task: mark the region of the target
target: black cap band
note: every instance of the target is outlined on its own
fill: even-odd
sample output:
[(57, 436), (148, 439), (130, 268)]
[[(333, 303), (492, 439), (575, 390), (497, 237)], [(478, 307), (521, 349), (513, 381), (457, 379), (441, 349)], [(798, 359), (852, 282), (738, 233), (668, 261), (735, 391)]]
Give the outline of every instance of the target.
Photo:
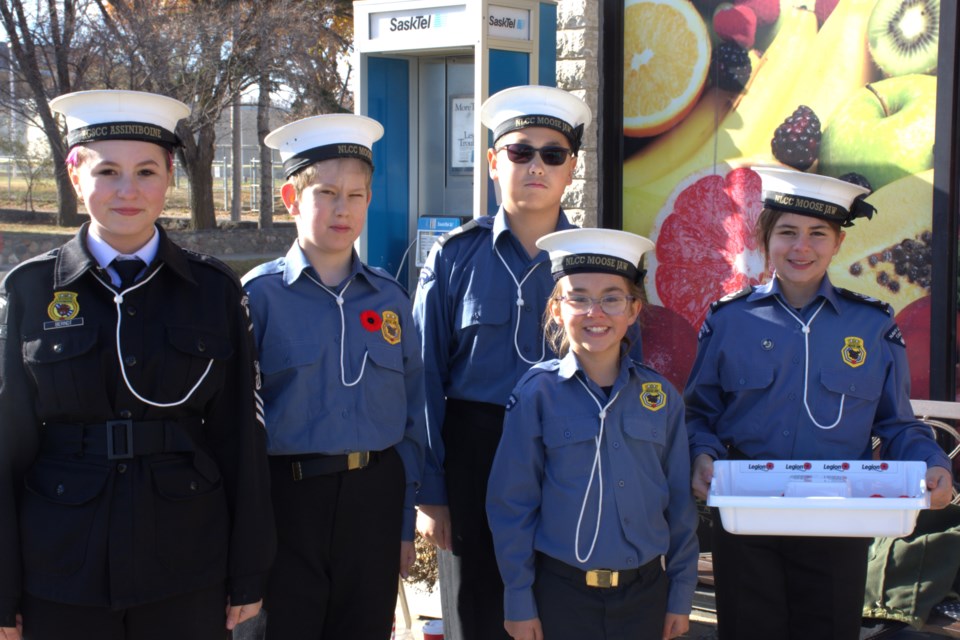
[(353, 143), (338, 143), (312, 148), (299, 153), (286, 160), (283, 164), (286, 179), (290, 177), (296, 173), (317, 162), (337, 158), (355, 158), (367, 162), (373, 169), (372, 150), (365, 146)]
[(834, 203), (809, 197), (772, 191), (764, 191), (762, 195), (763, 205), (769, 208), (781, 210), (817, 218), (837, 223), (844, 227), (852, 227), (854, 219), (862, 217), (871, 218), (877, 210), (860, 196), (854, 199), (850, 211)]
[(552, 129), (564, 135), (569, 140), (574, 156), (578, 153), (581, 144), (584, 126), (580, 125), (575, 127), (563, 120), (553, 116), (533, 114), (511, 118), (497, 126), (494, 132), (494, 143), (505, 134), (518, 130), (533, 127), (542, 127)]
[(104, 123), (82, 127), (70, 131), (67, 138), (69, 148), (80, 144), (104, 140), (133, 140), (151, 142), (162, 146), (171, 151), (180, 145), (180, 140), (174, 133), (155, 125), (138, 122), (115, 122), (111, 123)]
[(608, 273), (622, 276), (635, 283), (640, 283), (645, 275), (645, 271), (627, 261), (617, 257), (601, 254), (588, 254), (578, 253), (555, 258), (551, 262), (551, 273), (555, 281), (564, 276), (580, 273)]

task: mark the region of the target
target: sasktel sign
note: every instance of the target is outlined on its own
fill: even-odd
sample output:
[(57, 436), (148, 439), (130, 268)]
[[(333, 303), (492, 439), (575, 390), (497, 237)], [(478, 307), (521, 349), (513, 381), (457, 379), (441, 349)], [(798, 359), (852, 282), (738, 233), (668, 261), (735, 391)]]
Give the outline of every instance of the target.
[[(392, 45), (413, 45), (422, 48), (427, 38), (432, 46), (449, 39), (462, 39), (463, 35), (472, 31), (470, 22), (476, 18), (467, 14), (467, 5), (453, 5), (418, 9), (371, 13), (369, 17), (369, 40), (378, 42), (382, 45), (388, 42)], [(489, 5), (485, 20), (488, 36), (496, 38), (518, 40), (530, 40), (530, 11), (521, 9)]]

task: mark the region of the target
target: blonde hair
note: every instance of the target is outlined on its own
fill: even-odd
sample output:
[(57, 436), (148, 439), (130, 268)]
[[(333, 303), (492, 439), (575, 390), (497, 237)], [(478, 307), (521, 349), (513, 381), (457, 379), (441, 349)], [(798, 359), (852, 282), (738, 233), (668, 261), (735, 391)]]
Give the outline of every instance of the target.
[[(545, 340), (557, 356), (563, 358), (569, 351), (570, 347), (569, 338), (563, 325), (557, 321), (552, 312), (553, 306), (561, 304), (562, 289), (561, 280), (557, 281), (548, 299), (543, 319), (543, 328)], [(631, 281), (624, 277), (623, 280), (626, 285), (628, 295), (633, 297), (640, 303), (641, 307), (646, 303), (645, 295), (642, 286)], [(629, 326), (621, 341), (623, 352), (629, 351), (634, 343)], [(640, 318), (639, 314), (635, 324), (639, 326)]]
[(293, 185), (295, 189), (296, 197), (299, 199), (303, 191), (317, 180), (318, 167), (321, 162), (330, 162), (335, 161), (339, 162), (352, 160), (358, 162), (363, 168), (366, 175), (366, 187), (369, 192), (372, 182), (373, 167), (368, 163), (358, 158), (345, 157), (343, 158), (332, 158), (315, 162), (294, 174), (288, 178), (288, 182)]

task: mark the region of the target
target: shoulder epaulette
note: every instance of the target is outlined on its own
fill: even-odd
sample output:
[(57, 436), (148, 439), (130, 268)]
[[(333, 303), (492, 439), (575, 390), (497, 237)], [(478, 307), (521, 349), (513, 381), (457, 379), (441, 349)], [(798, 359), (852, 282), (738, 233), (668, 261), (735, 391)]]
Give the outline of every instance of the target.
[(405, 295), (409, 296), (409, 293), (405, 287), (390, 273), (382, 267), (363, 264), (363, 268), (367, 270), (367, 271), (388, 282), (400, 289)]
[(836, 293), (843, 298), (872, 306), (878, 308), (888, 315), (893, 316), (893, 309), (888, 303), (873, 297), (862, 294), (861, 293), (838, 287), (835, 288)]
[(282, 257), (261, 264), (254, 267), (241, 277), (241, 283), (245, 286), (251, 281), (262, 276), (274, 274), (283, 272), (283, 264), (286, 258)]
[(715, 311), (722, 306), (738, 299), (746, 296), (753, 292), (753, 287), (747, 287), (737, 292), (731, 293), (713, 302), (710, 307), (711, 311)]
[(234, 270), (221, 260), (211, 255), (198, 252), (181, 247), (181, 249), (189, 260), (210, 266), (220, 271), (239, 284), (239, 277)]
[(48, 251), (30, 258), (21, 262), (16, 265), (6, 273), (3, 279), (9, 278), (11, 275), (32, 265), (55, 259), (58, 255), (60, 250), (59, 246)]
[(441, 236), (436, 242), (441, 246), (445, 245), (450, 239), (463, 235), (474, 230), (487, 227), (487, 225), (482, 222), (486, 218), (475, 218)]

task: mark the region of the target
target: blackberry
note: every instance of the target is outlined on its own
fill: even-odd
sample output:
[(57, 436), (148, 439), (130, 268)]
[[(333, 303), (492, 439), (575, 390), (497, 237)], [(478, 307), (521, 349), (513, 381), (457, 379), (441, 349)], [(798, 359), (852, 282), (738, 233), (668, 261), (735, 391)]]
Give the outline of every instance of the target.
[(818, 157), (821, 140), (821, 124), (815, 113), (807, 106), (801, 105), (777, 128), (771, 141), (771, 147), (774, 157), (785, 164), (802, 171), (808, 169)]
[(866, 177), (861, 174), (854, 172), (849, 172), (838, 177), (838, 179), (860, 186), (872, 191), (872, 186)]
[(726, 41), (721, 43), (714, 49), (711, 61), (711, 75), (714, 79), (716, 85), (721, 89), (734, 92), (740, 92), (744, 90), (751, 74), (752, 66), (747, 50), (736, 43)]

